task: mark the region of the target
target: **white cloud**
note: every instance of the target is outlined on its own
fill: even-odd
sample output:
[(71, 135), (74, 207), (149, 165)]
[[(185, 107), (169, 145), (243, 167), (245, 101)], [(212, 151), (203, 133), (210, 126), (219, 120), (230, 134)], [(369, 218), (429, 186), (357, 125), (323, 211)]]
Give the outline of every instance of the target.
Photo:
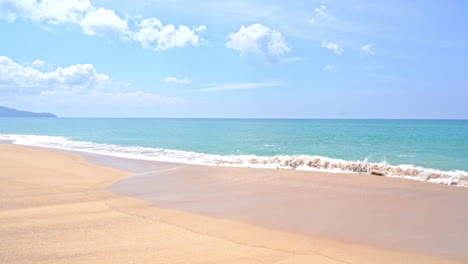
[(96, 9), (93, 8), (93, 10), (89, 11), (80, 22), (83, 32), (88, 35), (123, 35), (128, 33), (128, 25), (127, 20), (121, 18), (112, 10), (102, 8)]
[(284, 83), (276, 81), (267, 81), (265, 82), (253, 82), (235, 83), (231, 83), (218, 85), (207, 88), (201, 89), (199, 91), (209, 92), (214, 91), (219, 91), (240, 90), (246, 90), (259, 88), (266, 87), (282, 86), (285, 84)]
[(79, 23), (86, 11), (90, 9), (92, 5), (89, 0), (50, 0), (46, 1), (28, 0), (3, 0), (0, 5), (2, 17), (9, 20), (13, 20), (19, 17), (25, 17), (37, 22), (42, 22), (52, 24), (56, 24), (68, 22), (73, 23)]
[(325, 65), (323, 69), (328, 71), (335, 70), (337, 66), (334, 64), (328, 64), (330, 65)]
[(202, 25), (198, 27), (195, 29), (195, 32), (205, 32), (207, 29), (208, 28), (204, 25)]
[(372, 49), (372, 44), (368, 44), (361, 46), (361, 50), (370, 55), (374, 55), (375, 53)]
[(165, 84), (166, 83), (170, 83), (185, 84), (189, 84), (191, 82), (190, 79), (186, 78), (181, 78), (181, 79), (174, 77), (169, 76), (164, 79)]
[(92, 64), (77, 64), (47, 72), (42, 71), (17, 63), (5, 56), (0, 56), (0, 90), (14, 91), (5, 93), (0, 99), (12, 107), (24, 105), (28, 105), (35, 109), (52, 112), (62, 115), (94, 116), (113, 115), (128, 116), (145, 114), (150, 116), (155, 113), (162, 113), (154, 110), (161, 110), (185, 102), (181, 99), (141, 91), (128, 91), (128, 84), (124, 85), (126, 91), (120, 91), (117, 83), (111, 83), (109, 75), (97, 73)]
[(157, 50), (164, 50), (179, 47), (184, 47), (190, 45), (197, 46), (205, 41), (197, 34), (206, 30), (206, 26), (202, 25), (193, 30), (183, 25), (179, 25), (177, 29), (173, 24), (163, 25), (157, 18), (149, 18), (141, 21), (139, 25), (140, 28), (138, 32), (134, 33), (133, 39), (141, 43), (142, 47)]
[(327, 6), (323, 5), (322, 5), (319, 7), (314, 9), (314, 11), (319, 17), (330, 20), (335, 20), (336, 18), (327, 10)]
[(96, 88), (110, 81), (109, 75), (104, 74), (99, 74), (91, 64), (78, 64), (63, 68), (59, 66), (55, 71), (47, 72), (43, 72), (28, 66), (23, 66), (17, 63), (5, 56), (0, 56), (0, 88), (18, 89), (29, 88), (48, 89), (50, 90), (59, 88), (62, 89), (69, 89), (75, 91), (82, 90), (88, 88)]
[(114, 11), (102, 8), (95, 8), (89, 0), (47, 0), (43, 1), (31, 0), (22, 0), (16, 1), (8, 0), (4, 0), (0, 6), (2, 17), (9, 20), (13, 20), (17, 17), (24, 17), (38, 23), (56, 24), (67, 23), (77, 24), (81, 26), (84, 33), (88, 35), (126, 34), (128, 29), (127, 21), (118, 16)]
[(248, 27), (242, 26), (238, 32), (228, 34), (229, 41), (226, 44), (227, 47), (240, 51), (241, 55), (244, 55), (248, 53), (254, 53), (264, 58), (270, 62), (277, 63), (280, 59), (280, 57), (291, 51), (280, 32), (271, 29), (260, 24), (254, 24)]
[(308, 20), (310, 24), (314, 24), (318, 21), (325, 20), (332, 21), (336, 20), (335, 16), (329, 12), (327, 6), (323, 5), (322, 5), (319, 7), (314, 9), (314, 16)]
[(333, 52), (338, 55), (341, 55), (343, 53), (343, 49), (341, 45), (339, 44), (327, 41), (323, 41), (321, 45), (322, 47), (327, 49)]
[(196, 46), (207, 42), (198, 35), (207, 30), (206, 26), (202, 25), (192, 29), (184, 25), (180, 25), (176, 28), (173, 24), (164, 25), (156, 18), (141, 19), (140, 17), (135, 17), (135, 23), (139, 25), (139, 29), (135, 32), (131, 32), (129, 28), (129, 22), (125, 19), (116, 14), (114, 10), (94, 7), (89, 0), (46, 0), (42, 1), (34, 0), (0, 0), (0, 18), (12, 21), (19, 17), (26, 18), (38, 23), (55, 24), (70, 23), (79, 25), (84, 33), (88, 35), (115, 35), (120, 37), (127, 42), (130, 39), (141, 43), (144, 48), (149, 48), (155, 50), (165, 50), (177, 47)]
[(35, 61), (31, 63), (31, 67), (36, 68), (41, 68), (45, 66), (46, 65), (45, 61), (38, 59), (36, 60)]

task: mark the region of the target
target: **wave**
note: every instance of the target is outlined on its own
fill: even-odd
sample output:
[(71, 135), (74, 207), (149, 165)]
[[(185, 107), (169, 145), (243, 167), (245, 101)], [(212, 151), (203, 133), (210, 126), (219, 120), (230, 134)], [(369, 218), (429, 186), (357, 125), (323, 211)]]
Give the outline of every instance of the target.
[(385, 162), (375, 163), (364, 161), (348, 161), (326, 157), (301, 155), (293, 156), (284, 155), (268, 156), (244, 155), (218, 155), (176, 150), (135, 146), (127, 146), (111, 144), (105, 144), (81, 141), (70, 140), (66, 137), (50, 136), (24, 135), (0, 135), (0, 140), (5, 140), (13, 142), (14, 144), (43, 147), (85, 152), (127, 158), (171, 162), (217, 166), (243, 167), (264, 168), (289, 169), (335, 172), (340, 172), (361, 173), (392, 177), (398, 177), (434, 183), (466, 187), (468, 187), (468, 172), (457, 170), (449, 171), (445, 171), (420, 167), (412, 165), (390, 165)]

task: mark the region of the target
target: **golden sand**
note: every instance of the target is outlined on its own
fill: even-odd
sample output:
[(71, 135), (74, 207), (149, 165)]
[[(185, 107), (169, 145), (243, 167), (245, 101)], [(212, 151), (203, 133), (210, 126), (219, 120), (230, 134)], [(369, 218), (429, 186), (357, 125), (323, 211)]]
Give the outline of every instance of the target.
[(50, 150), (4, 144), (0, 148), (0, 263), (282, 263), (461, 263), (432, 257), (399, 252), (319, 238), (314, 238), (262, 228), (234, 221), (224, 220), (178, 211), (150, 207), (146, 202), (113, 194), (104, 187), (129, 175), (130, 173), (90, 164), (79, 155)]

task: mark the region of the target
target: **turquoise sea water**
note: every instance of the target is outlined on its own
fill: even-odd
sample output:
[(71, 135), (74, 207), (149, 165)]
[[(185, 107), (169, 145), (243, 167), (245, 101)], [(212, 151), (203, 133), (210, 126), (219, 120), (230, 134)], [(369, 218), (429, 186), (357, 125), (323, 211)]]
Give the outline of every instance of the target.
[[(279, 119), (93, 119), (63, 118), (55, 119), (33, 118), (0, 118), (0, 137), (16, 140), (18, 144), (37, 145), (80, 150), (108, 154), (112, 154), (160, 160), (187, 161), (197, 163), (208, 163), (218, 159), (232, 159), (239, 163), (238, 159), (251, 159), (247, 163), (254, 165), (258, 164), (257, 160), (252, 161), (257, 155), (260, 159), (279, 155), (291, 157), (301, 156), (330, 158), (346, 161), (362, 161), (396, 166), (405, 164), (446, 171), (468, 171), (468, 120), (319, 120)], [(27, 135), (54, 136), (49, 138), (33, 137), (13, 137), (4, 135)], [(324, 169), (335, 169), (327, 165)]]

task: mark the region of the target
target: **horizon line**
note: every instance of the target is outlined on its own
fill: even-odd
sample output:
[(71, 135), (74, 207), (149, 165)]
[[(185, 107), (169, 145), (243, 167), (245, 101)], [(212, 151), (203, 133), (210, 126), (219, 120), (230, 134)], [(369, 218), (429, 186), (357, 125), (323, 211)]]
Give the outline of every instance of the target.
[[(58, 116), (55, 118), (70, 119), (237, 119), (266, 120), (445, 120), (464, 121), (468, 120), (468, 118), (368, 118), (364, 117), (350, 118), (344, 118), (322, 117), (76, 117)], [(1, 118), (45, 118), (43, 117), (0, 117)]]

